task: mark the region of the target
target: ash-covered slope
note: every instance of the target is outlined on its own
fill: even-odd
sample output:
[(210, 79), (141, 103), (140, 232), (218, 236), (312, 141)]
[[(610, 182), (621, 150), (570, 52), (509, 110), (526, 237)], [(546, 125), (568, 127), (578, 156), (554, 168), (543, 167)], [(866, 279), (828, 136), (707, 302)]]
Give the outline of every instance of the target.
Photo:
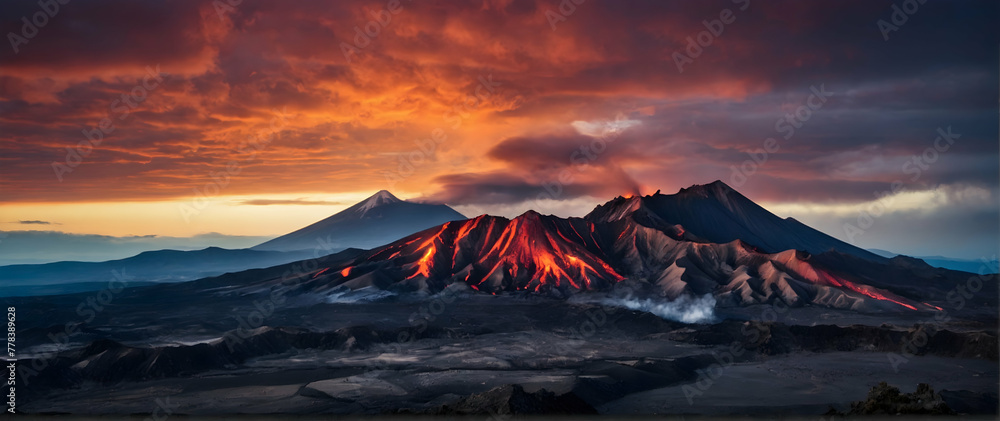
[(340, 249), (349, 247), (362, 248), (370, 248), (382, 245), (411, 234), (450, 221), (467, 219), (463, 215), (445, 205), (434, 205), (409, 202), (398, 199), (388, 191), (381, 190), (369, 198), (327, 218), (295, 231), (250, 248), (256, 250), (293, 251), (314, 249), (321, 245), (325, 248)]
[(596, 222), (607, 222), (630, 218), (643, 225), (659, 229), (682, 230), (688, 239), (715, 243), (726, 243), (739, 239), (766, 252), (773, 253), (789, 250), (801, 250), (816, 254), (831, 250), (849, 254), (877, 262), (886, 262), (885, 258), (832, 237), (791, 218), (783, 219), (773, 214), (719, 180), (706, 185), (697, 185), (684, 189), (673, 195), (656, 194), (642, 197), (618, 198), (596, 208), (584, 218)]

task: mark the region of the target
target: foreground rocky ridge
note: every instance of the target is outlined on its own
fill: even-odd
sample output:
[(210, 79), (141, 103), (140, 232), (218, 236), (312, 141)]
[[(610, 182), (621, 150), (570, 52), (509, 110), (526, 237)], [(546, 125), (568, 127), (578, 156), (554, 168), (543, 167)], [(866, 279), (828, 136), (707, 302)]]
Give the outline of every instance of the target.
[[(147, 410), (152, 397), (168, 397), (179, 406), (175, 414), (251, 413), (376, 414), (399, 411), (414, 413), (474, 413), (481, 410), (506, 411), (497, 405), (514, 405), (510, 411), (560, 411), (559, 397), (570, 393), (602, 413), (681, 413), (694, 410), (684, 399), (692, 389), (699, 393), (697, 411), (712, 411), (716, 401), (753, 406), (761, 397), (746, 400), (712, 397), (746, 382), (779, 371), (775, 384), (794, 380), (786, 394), (837, 381), (823, 392), (799, 395), (795, 414), (822, 414), (832, 402), (843, 412), (872, 385), (872, 377), (944, 384), (949, 405), (968, 401), (966, 412), (982, 413), (990, 397), (980, 398), (996, 364), (996, 336), (991, 327), (920, 325), (908, 328), (895, 325), (801, 325), (725, 320), (711, 324), (688, 324), (666, 320), (644, 311), (539, 298), (489, 297), (473, 294), (456, 297), (442, 308), (415, 302), (328, 304), (287, 308), (268, 317), (285, 327), (206, 331), (219, 312), (246, 314), (219, 297), (205, 296), (205, 302), (150, 321), (132, 310), (91, 326), (86, 334), (99, 338), (41, 359), (46, 365), (20, 385), (25, 411), (85, 414), (119, 414)], [(107, 331), (108, 325), (134, 326), (146, 335), (138, 336), (123, 330)], [(159, 335), (161, 331), (170, 335), (150, 344), (134, 339)], [(841, 393), (844, 381), (854, 381), (852, 394)], [(18, 367), (32, 368), (37, 361), (22, 358)], [(893, 368), (894, 355), (905, 359), (897, 373)], [(743, 413), (744, 407), (732, 407), (719, 413)], [(950, 371), (962, 373), (964, 381), (955, 381)], [(500, 392), (469, 398), (506, 385)], [(118, 312), (137, 304), (123, 301)], [(852, 313), (832, 310), (839, 317)]]
[[(426, 326), (385, 330), (361, 325), (323, 333), (296, 327), (265, 327), (247, 331), (229, 331), (218, 340), (190, 345), (149, 347), (129, 346), (110, 340), (97, 340), (84, 347), (57, 353), (46, 362), (47, 366), (37, 371), (31, 370), (33, 360), (21, 360), (22, 376), (35, 391), (75, 388), (87, 383), (114, 384), (122, 382), (193, 376), (213, 370), (233, 370), (256, 358), (277, 355), (297, 350), (337, 350), (348, 353), (362, 352), (380, 345), (390, 350), (423, 339), (446, 338), (459, 340), (498, 332), (487, 328)], [(713, 353), (667, 361), (644, 357), (628, 365), (640, 372), (658, 374), (668, 373), (673, 380), (695, 379), (698, 370), (720, 362), (719, 356), (732, 363), (797, 352), (881, 352), (898, 354), (897, 358), (928, 355), (998, 361), (998, 342), (996, 333), (979, 331), (956, 332), (929, 325), (917, 325), (907, 329), (884, 324), (880, 327), (855, 325), (843, 327), (831, 325), (801, 326), (753, 321), (744, 322), (728, 320), (708, 325), (691, 325), (663, 320), (644, 312), (620, 310), (610, 313), (607, 328), (638, 341), (669, 341), (722, 349)], [(584, 318), (601, 308), (594, 306), (577, 306), (574, 311)], [(579, 333), (551, 327), (553, 334), (571, 338)], [(524, 369), (537, 368), (526, 363)]]

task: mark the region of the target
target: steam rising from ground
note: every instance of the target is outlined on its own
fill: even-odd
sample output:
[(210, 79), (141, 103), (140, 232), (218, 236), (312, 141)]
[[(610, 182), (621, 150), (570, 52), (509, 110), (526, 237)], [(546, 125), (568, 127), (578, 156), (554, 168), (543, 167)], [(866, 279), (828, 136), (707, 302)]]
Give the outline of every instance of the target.
[(367, 302), (375, 302), (395, 296), (392, 292), (386, 291), (371, 287), (367, 287), (356, 290), (345, 289), (341, 290), (335, 290), (325, 296), (325, 302), (333, 304), (339, 303), (342, 304), (349, 304)]
[(663, 301), (651, 299), (619, 298), (609, 298), (602, 301), (602, 304), (649, 312), (662, 318), (687, 323), (703, 323), (715, 321), (714, 310), (716, 301), (713, 295), (706, 294), (700, 297), (695, 297), (687, 295), (683, 295), (672, 301)]

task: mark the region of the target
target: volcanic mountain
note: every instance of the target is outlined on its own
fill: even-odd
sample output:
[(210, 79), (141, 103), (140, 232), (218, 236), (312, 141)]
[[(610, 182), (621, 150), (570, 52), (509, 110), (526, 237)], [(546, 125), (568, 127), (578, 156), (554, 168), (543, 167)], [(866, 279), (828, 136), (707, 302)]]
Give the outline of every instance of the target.
[(706, 185), (696, 185), (672, 195), (655, 194), (648, 196), (620, 197), (594, 209), (585, 219), (597, 222), (608, 222), (623, 219), (631, 219), (642, 225), (663, 230), (669, 230), (676, 226), (683, 228), (685, 238), (702, 242), (725, 243), (739, 239), (763, 251), (771, 253), (794, 249), (816, 254), (833, 250), (877, 262), (886, 262), (885, 258), (827, 235), (792, 218), (780, 218), (755, 203), (721, 181), (716, 181)]
[(465, 216), (445, 205), (424, 204), (405, 201), (399, 199), (386, 190), (381, 190), (365, 200), (327, 218), (290, 233), (252, 247), (251, 250), (267, 250), (284, 251), (311, 250), (321, 246), (331, 249), (342, 249), (347, 247), (368, 248), (379, 246), (428, 228), (450, 221), (467, 219)]
[[(712, 294), (721, 305), (732, 306), (780, 302), (790, 306), (816, 305), (860, 310), (935, 311), (947, 292), (969, 274), (852, 254), (836, 248), (817, 254), (795, 248), (824, 248), (830, 244), (852, 251), (848, 246), (796, 222), (783, 221), (719, 182), (704, 186), (695, 186), (671, 196), (655, 195), (631, 199), (617, 198), (599, 207), (585, 218), (561, 218), (528, 212), (513, 219), (484, 215), (464, 221), (451, 221), (313, 272), (300, 291), (354, 290), (371, 287), (398, 293), (420, 291), (433, 294), (450, 287), (485, 293), (538, 293), (561, 297), (585, 291), (628, 291), (671, 299), (684, 295)], [(737, 233), (714, 228), (713, 220)], [(728, 238), (743, 234), (758, 244), (739, 238)], [(694, 228), (675, 222), (682, 220)]]

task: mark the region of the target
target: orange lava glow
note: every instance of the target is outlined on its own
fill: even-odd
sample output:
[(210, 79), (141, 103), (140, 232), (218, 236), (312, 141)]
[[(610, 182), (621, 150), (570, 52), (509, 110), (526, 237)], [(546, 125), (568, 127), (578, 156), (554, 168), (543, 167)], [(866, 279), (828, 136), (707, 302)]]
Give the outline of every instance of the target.
[(566, 273), (560, 265), (556, 262), (557, 257), (549, 253), (546, 253), (535, 256), (534, 261), (537, 266), (542, 271), (538, 281), (543, 284), (546, 283), (547, 277), (554, 277), (556, 287), (560, 286), (560, 279), (566, 278), (575, 288), (579, 289), (580, 287), (575, 283), (570, 275)]
[[(548, 287), (586, 289), (605, 287), (608, 282), (618, 282), (625, 279), (591, 251), (597, 244), (592, 223), (588, 224), (591, 232), (589, 239), (583, 236), (573, 224), (567, 226), (549, 222), (546, 217), (533, 213), (508, 221), (502, 218), (484, 215), (470, 220), (448, 223), (427, 234), (387, 248), (395, 250), (390, 259), (398, 255), (412, 263), (406, 265), (410, 274), (404, 279), (433, 278), (432, 272), (444, 276), (450, 273), (477, 291), (492, 292), (502, 289), (539, 291)], [(500, 284), (484, 286), (491, 280)], [(379, 252), (371, 257), (381, 257), (383, 253)]]
[(471, 225), (468, 222), (464, 223), (456, 235), (453, 244), (453, 254), (452, 259), (453, 265), (457, 261), (458, 253), (460, 249), (459, 242), (463, 239), (468, 236), (471, 231), (476, 228), (484, 216), (481, 216), (474, 219)]
[(432, 266), (432, 259), (434, 254), (437, 248), (432, 245), (418, 262), (418, 271), (414, 274), (405, 279), (410, 279), (415, 277), (419, 275), (426, 277), (430, 277), (430, 269)]
[(789, 254), (787, 259), (782, 262), (785, 266), (791, 268), (801, 276), (818, 285), (826, 285), (849, 290), (877, 300), (891, 302), (903, 307), (913, 310), (919, 310), (916, 306), (907, 303), (907, 299), (895, 295), (890, 292), (865, 285), (859, 285), (845, 279), (840, 278), (831, 274), (824, 270), (818, 268), (806, 261), (799, 259), (793, 254)]
[(433, 265), (433, 257), (437, 249), (434, 242), (441, 240), (441, 236), (448, 228), (451, 222), (449, 222), (444, 224), (437, 233), (424, 241), (416, 248), (416, 251), (426, 249), (426, 251), (417, 263), (419, 269), (415, 273), (407, 277), (406, 279), (412, 279), (419, 275), (430, 278), (430, 270)]
[[(592, 288), (592, 278), (610, 279), (616, 282), (624, 279), (599, 258), (592, 256), (584, 246), (572, 240), (558, 227), (546, 226), (541, 216), (534, 214), (514, 219), (504, 229), (492, 246), (478, 261), (490, 262), (491, 268), (476, 285), (481, 285), (499, 271), (507, 278), (518, 280), (525, 283), (513, 286), (516, 291), (532, 287), (537, 292), (547, 285), (556, 287), (571, 286), (577, 289)], [(566, 232), (581, 239), (585, 245), (587, 241), (571, 226), (573, 233)], [(526, 270), (532, 278), (528, 280), (523, 279)]]
[(828, 273), (823, 272), (832, 285), (850, 290), (875, 299), (883, 301), (888, 301), (913, 310), (918, 310), (915, 306), (902, 302), (903, 298), (894, 295), (886, 291), (879, 290), (866, 285), (860, 286), (847, 280), (838, 278)]
[(845, 279), (839, 278), (825, 271), (817, 269), (810, 264), (800, 260), (802, 266), (813, 270), (811, 274), (804, 274), (814, 276), (806, 276), (812, 278), (819, 283), (846, 289), (881, 301), (888, 301), (912, 310), (919, 310), (915, 306), (905, 302), (906, 299), (897, 296), (887, 291), (882, 290), (865, 285), (858, 285)]
[(352, 268), (353, 267), (348, 267), (344, 269), (339, 273), (344, 277), (348, 277)]
[(319, 276), (323, 273), (329, 270), (331, 268), (327, 268), (320, 270), (320, 271), (313, 275), (312, 279), (314, 279)]
[(885, 294), (880, 293), (876, 291), (871, 291), (866, 288), (861, 288), (854, 284), (846, 281), (846, 287), (851, 290), (868, 296), (879, 300), (888, 301), (892, 302), (904, 307), (908, 308), (912, 310), (918, 310), (915, 306), (910, 305), (896, 299), (891, 298)]

